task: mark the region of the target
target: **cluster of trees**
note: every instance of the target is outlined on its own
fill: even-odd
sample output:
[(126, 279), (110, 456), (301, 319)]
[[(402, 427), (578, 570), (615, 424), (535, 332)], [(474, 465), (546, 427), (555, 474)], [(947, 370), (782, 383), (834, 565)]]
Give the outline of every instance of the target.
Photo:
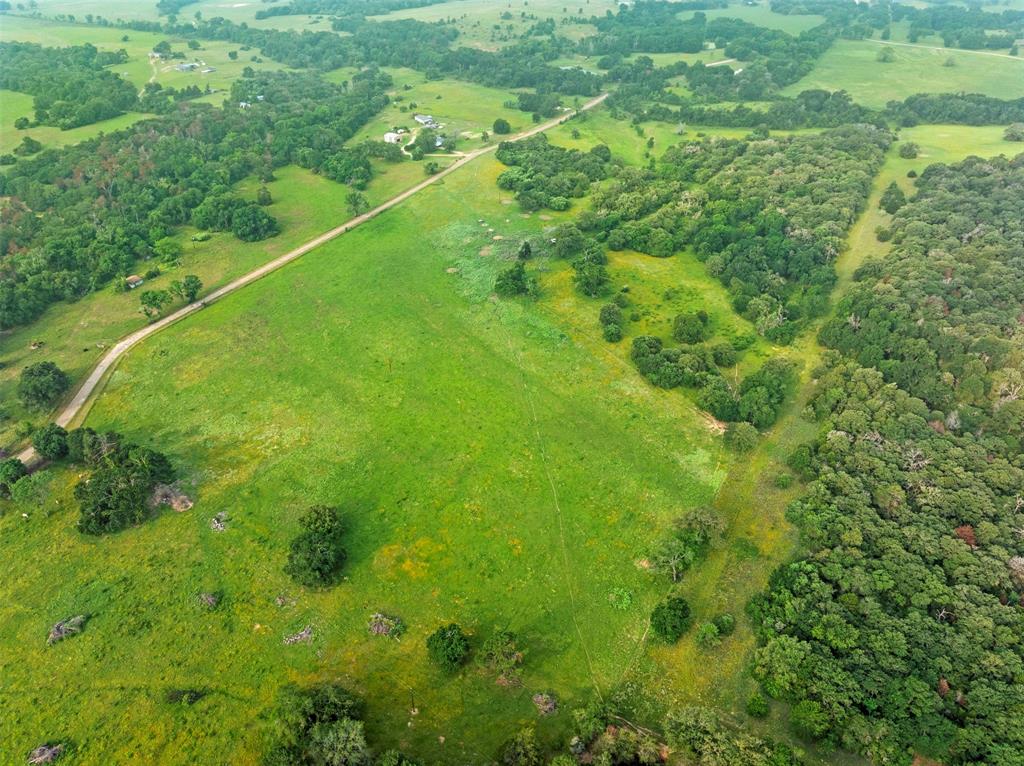
[(669, 713), (664, 725), (667, 743), (676, 751), (689, 755), (697, 766), (799, 766), (802, 762), (798, 754), (788, 745), (759, 737), (731, 726), (724, 722), (716, 711), (702, 707), (686, 707)]
[(0, 45), (0, 88), (26, 93), (34, 97), (35, 123), (67, 129), (75, 128), (119, 115), (139, 106), (135, 87), (106, 67), (127, 61), (126, 51), (100, 52), (91, 44), (58, 48), (48, 48), (32, 43), (3, 41)]
[[(825, 24), (794, 36), (781, 31), (757, 26), (735, 18), (719, 17), (709, 21), (700, 11), (685, 21), (679, 17), (679, 3), (657, 1), (620, 6), (618, 14), (592, 18), (599, 34), (580, 40), (579, 49), (586, 54), (603, 56), (600, 64), (609, 70), (610, 79), (638, 82), (636, 66), (621, 65), (621, 58), (632, 53), (697, 52), (703, 50), (706, 42), (713, 42), (725, 57), (747, 61), (741, 72), (727, 67), (708, 67), (701, 63), (690, 65), (680, 62), (664, 69), (663, 74), (669, 76), (685, 75), (689, 88), (700, 97), (712, 100), (761, 100), (805, 76), (833, 42), (837, 33), (831, 25)], [(642, 86), (649, 89), (653, 85), (648, 81)]]
[(1006, 10), (996, 13), (986, 11), (977, 6), (965, 7), (952, 4), (942, 4), (918, 8), (902, 3), (892, 3), (892, 18), (894, 22), (909, 21), (908, 41), (915, 42), (922, 36), (937, 35), (943, 37), (943, 46), (970, 49), (1010, 49), (1017, 39), (1024, 38), (1024, 10)]
[[(336, 764), (340, 766), (368, 766), (372, 761), (370, 749), (365, 736), (361, 705), (346, 689), (336, 683), (326, 682), (309, 688), (287, 685), (279, 691), (272, 730), (272, 743), (263, 760), (265, 766), (319, 766), (323, 764)], [(413, 764), (396, 753), (392, 760), (380, 759), (377, 764)]]
[(663, 388), (694, 387), (698, 389), (698, 404), (716, 418), (726, 422), (747, 422), (759, 429), (770, 427), (776, 420), (787, 395), (795, 380), (795, 369), (793, 363), (781, 358), (769, 359), (759, 370), (746, 376), (735, 389), (721, 373), (719, 367), (735, 363), (735, 348), (725, 344), (684, 346), (676, 348), (665, 348), (661, 339), (653, 336), (639, 336), (633, 339), (631, 358), (639, 372), (653, 384)]
[[(260, 204), (231, 195), (232, 184), (253, 173), (268, 181), (276, 167), (294, 163), (357, 186), (369, 181), (371, 147), (345, 147), (345, 142), (387, 103), (391, 78), (371, 68), (356, 74), (347, 88), (329, 83), (311, 74), (267, 73), (235, 81), (227, 107), (219, 110), (205, 104), (182, 104), (168, 115), (135, 124), (129, 129), (23, 160), (0, 176), (0, 195), (8, 197), (0, 239), (0, 328), (29, 323), (55, 301), (75, 299), (133, 271), (138, 260), (158, 255), (159, 245), (178, 226), (189, 222), (201, 227), (231, 231), (247, 242), (275, 234), (278, 225)], [(236, 104), (252, 104), (244, 110)]]
[(511, 168), (498, 175), (498, 184), (500, 188), (515, 192), (515, 198), (524, 210), (533, 211), (541, 209), (564, 210), (569, 208), (571, 199), (585, 197), (593, 183), (608, 176), (611, 153), (607, 146), (598, 145), (585, 152), (574, 149), (569, 150), (550, 144), (543, 133), (521, 141), (500, 143), (496, 155), (497, 159)]
[(74, 495), (80, 506), (79, 531), (86, 534), (97, 535), (117, 532), (144, 520), (150, 510), (149, 501), (155, 484), (173, 481), (174, 470), (164, 454), (129, 442), (115, 432), (98, 433), (89, 428), (80, 428), (64, 435), (63, 429), (51, 428), (42, 430), (39, 438), (40, 446), (54, 456), (66, 457), (70, 462), (83, 465), (90, 472), (75, 485)]
[(341, 17), (353, 17), (360, 18), (372, 16), (385, 15), (394, 11), (432, 6), (446, 0), (293, 0), (289, 3), (258, 10), (254, 16), (259, 19), (288, 15), (329, 15)]
[(579, 217), (579, 227), (615, 249), (628, 248), (664, 257), (690, 244), (709, 269), (728, 289), (736, 311), (754, 323), (759, 332), (775, 342), (788, 343), (808, 318), (818, 316), (826, 309), (829, 294), (835, 280), (834, 259), (845, 245), (845, 235), (866, 202), (872, 180), (892, 139), (888, 132), (867, 125), (845, 126), (818, 135), (738, 141), (717, 139), (683, 143), (666, 151), (655, 170), (625, 169), (594, 195), (593, 208)]
[(857, 285), (821, 338), (837, 349), (826, 353), (811, 406), (819, 421), (818, 438), (793, 454), (792, 466), (815, 479), (807, 494), (791, 506), (787, 515), (801, 529), (808, 557), (778, 569), (767, 592), (751, 606), (760, 642), (754, 669), (769, 694), (792, 702), (793, 723), (800, 733), (863, 753), (876, 762), (907, 764), (915, 751), (954, 764), (1015, 765), (1024, 749), (1024, 732), (1019, 725), (1024, 661), (1024, 517), (1022, 449), (1024, 362), (1020, 344), (1024, 297), (1024, 239), (1020, 195), (1024, 159), (970, 159), (953, 167), (933, 166), (924, 174), (916, 197), (896, 212), (892, 252), (861, 269)]
[(909, 127), (921, 124), (943, 124), (948, 123), (974, 125), (1003, 124), (1024, 121), (1024, 98), (1005, 100), (983, 95), (958, 93), (960, 94), (920, 94), (908, 97), (902, 102), (888, 102), (885, 115), (900, 125)]

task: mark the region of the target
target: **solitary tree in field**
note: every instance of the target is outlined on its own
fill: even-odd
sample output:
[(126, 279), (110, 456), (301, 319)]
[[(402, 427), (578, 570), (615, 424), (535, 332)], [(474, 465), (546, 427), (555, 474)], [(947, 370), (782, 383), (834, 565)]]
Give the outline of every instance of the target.
[(434, 664), (447, 671), (455, 671), (464, 663), (469, 652), (469, 643), (468, 638), (463, 632), (458, 624), (452, 623), (437, 629), (427, 640), (426, 644), (428, 656)]
[(346, 203), (352, 216), (358, 216), (365, 212), (369, 209), (369, 204), (365, 196), (359, 192), (353, 191), (346, 196)]
[(70, 385), (70, 377), (53, 362), (40, 362), (24, 368), (21, 374), (18, 387), (18, 396), (25, 405), (31, 409), (46, 409), (56, 404)]

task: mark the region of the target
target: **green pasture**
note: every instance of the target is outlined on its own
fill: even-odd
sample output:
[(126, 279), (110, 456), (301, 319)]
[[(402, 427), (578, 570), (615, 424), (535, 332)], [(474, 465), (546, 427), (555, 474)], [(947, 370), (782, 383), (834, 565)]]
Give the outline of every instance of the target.
[(39, 141), (48, 149), (77, 143), (93, 138), (102, 133), (110, 133), (129, 126), (149, 115), (139, 113), (128, 113), (117, 117), (69, 130), (64, 130), (49, 126), (38, 126), (20, 130), (14, 128), (15, 121), (21, 117), (34, 118), (33, 98), (29, 95), (7, 90), (0, 90), (0, 153), (7, 153), (21, 143), (24, 136), (29, 136)]
[[(767, 4), (762, 5), (750, 6), (737, 4), (724, 9), (712, 9), (701, 11), (710, 20), (723, 17), (740, 19), (760, 27), (779, 30), (795, 36), (826, 21), (823, 16), (804, 14), (785, 15), (773, 12)], [(693, 17), (694, 11), (680, 13), (680, 18), (687, 19)]]
[[(490, 299), (490, 281), (504, 262), (502, 245), (550, 225), (492, 190), (501, 165), (488, 156), (373, 221), (140, 345), (115, 372), (87, 421), (169, 451), (197, 505), (185, 514), (163, 513), (136, 529), (102, 540), (83, 539), (73, 531), (74, 516), (64, 473), (31, 506), (0, 518), (8, 552), (0, 583), (6, 711), (0, 735), (18, 753), (51, 736), (76, 742), (76, 762), (254, 763), (260, 750), (262, 721), (281, 682), (339, 678), (367, 701), (368, 735), (382, 746), (399, 745), (428, 762), (479, 762), (492, 758), (507, 733), (534, 720), (546, 745), (564, 745), (568, 714), (539, 720), (529, 697), (537, 691), (555, 692), (564, 707), (613, 690), (643, 656), (648, 613), (667, 587), (638, 566), (653, 539), (682, 511), (711, 501), (730, 465), (718, 439), (684, 398), (649, 387), (614, 355), (596, 353), (548, 308)], [(348, 522), (346, 580), (326, 593), (298, 589), (280, 572), (298, 513), (316, 501), (339, 505)], [(472, 667), (448, 678), (425, 664), (424, 638), (438, 625), (455, 619), (471, 631), (475, 647), (497, 628), (516, 630), (527, 648), (523, 686), (504, 689)], [(47, 627), (69, 611), (93, 615), (85, 634), (56, 648), (43, 645)], [(400, 615), (410, 627), (400, 643), (371, 638), (364, 625), (375, 610)], [(200, 686), (211, 693), (190, 709), (162, 702), (168, 687)], [(212, 614), (196, 608), (197, 592), (221, 590), (224, 605)], [(313, 643), (285, 646), (282, 639), (310, 624)], [(230, 517), (226, 533), (211, 532), (208, 519), (222, 510)], [(616, 588), (630, 594), (621, 611), (608, 598)]]
[[(531, 126), (531, 114), (515, 109), (505, 108), (505, 101), (516, 101), (514, 92), (451, 79), (429, 80), (422, 73), (406, 68), (386, 68), (395, 80), (391, 104), (382, 110), (354, 137), (353, 141), (382, 140), (383, 134), (397, 127), (403, 127), (409, 130), (419, 127), (412, 115), (419, 113), (430, 114), (444, 127), (441, 132), (466, 139), (461, 144), (457, 142), (457, 150), (467, 150), (480, 147), (480, 134), (485, 131), (490, 133), (495, 119), (504, 118), (511, 124), (513, 134)], [(351, 79), (352, 70), (344, 69), (326, 74), (326, 78), (335, 83)]]
[[(43, 422), (47, 416), (26, 412), (17, 401), (15, 394), (18, 376), (25, 366), (41, 360), (53, 361), (70, 374), (76, 388), (107, 349), (120, 338), (144, 325), (147, 321), (140, 311), (138, 292), (118, 293), (111, 286), (73, 303), (58, 303), (31, 325), (0, 334), (0, 399), (4, 404), (0, 430), (0, 445), (9, 446), (17, 441), (16, 433), (24, 421)], [(276, 170), (276, 180), (267, 185), (275, 202), (267, 209), (282, 224), (281, 234), (260, 242), (244, 243), (227, 232), (216, 233), (205, 243), (190, 242), (195, 230), (185, 227), (178, 235), (185, 252), (179, 264), (147, 283), (143, 289), (161, 289), (186, 274), (196, 274), (204, 281), (203, 295), (352, 217), (344, 200), (350, 188), (293, 166)], [(378, 175), (364, 194), (374, 206), (423, 179), (422, 164), (409, 161), (396, 164), (377, 163)], [(254, 197), (259, 184), (251, 179), (239, 185), (237, 192), (245, 197)], [(139, 274), (156, 264), (139, 263)], [(42, 344), (33, 351), (32, 344)]]
[[(239, 77), (246, 65), (258, 70), (280, 70), (283, 66), (260, 56), (256, 50), (242, 51), (233, 43), (217, 41), (202, 41), (200, 50), (189, 50), (186, 38), (168, 37), (148, 32), (64, 23), (8, 14), (0, 24), (0, 40), (31, 42), (46, 46), (53, 47), (91, 43), (101, 50), (125, 50), (130, 58), (127, 62), (111, 68), (141, 89), (150, 80), (167, 87), (181, 88), (193, 84), (203, 89), (208, 86), (216, 93), (212, 99), (219, 104), (233, 81)], [(149, 59), (153, 46), (163, 40), (170, 42), (173, 50), (183, 52), (186, 58), (162, 61)], [(174, 68), (178, 63), (201, 61), (217, 71), (205, 74), (199, 71), (179, 72)], [(239, 51), (237, 60), (231, 60), (227, 54), (231, 51)], [(254, 57), (262, 58), (261, 62), (252, 61)]]
[[(888, 101), (901, 99), (919, 93), (971, 92), (1002, 98), (1016, 98), (1024, 96), (1024, 59), (980, 52), (898, 45), (884, 46), (893, 51), (896, 60), (886, 64), (876, 59), (884, 44), (869, 40), (839, 40), (835, 41), (808, 75), (782, 91), (783, 95), (793, 96), (804, 90), (818, 88), (847, 91), (857, 102), (873, 108), (882, 108)], [(954, 61), (954, 66), (943, 66), (948, 59)]]
[[(370, 17), (376, 20), (393, 20), (407, 18), (428, 22), (453, 20), (460, 34), (454, 45), (493, 50), (513, 42), (534, 24), (552, 17), (557, 23), (556, 34), (572, 39), (578, 39), (595, 33), (595, 28), (589, 24), (563, 23), (568, 17), (580, 17), (603, 16), (607, 10), (615, 11), (617, 3), (612, 0), (454, 0), (440, 4), (393, 12), (383, 16)], [(512, 19), (500, 18), (505, 13), (512, 14)], [(500, 39), (506, 35), (511, 36), (511, 40)]]

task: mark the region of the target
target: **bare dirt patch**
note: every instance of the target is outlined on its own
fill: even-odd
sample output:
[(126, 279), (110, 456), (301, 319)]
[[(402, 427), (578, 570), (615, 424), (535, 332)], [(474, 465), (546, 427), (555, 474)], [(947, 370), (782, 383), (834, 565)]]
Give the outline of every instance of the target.
[(150, 499), (150, 506), (157, 507), (163, 505), (167, 505), (177, 512), (183, 512), (193, 508), (193, 501), (181, 491), (180, 487), (176, 483), (171, 485), (163, 484), (159, 484), (154, 488), (154, 492)]

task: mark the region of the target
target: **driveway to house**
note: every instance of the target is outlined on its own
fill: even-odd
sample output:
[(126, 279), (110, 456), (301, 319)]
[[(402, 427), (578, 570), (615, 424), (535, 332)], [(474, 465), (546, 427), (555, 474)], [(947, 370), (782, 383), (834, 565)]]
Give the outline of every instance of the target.
[[(449, 166), (365, 213), (355, 217), (211, 292), (205, 296), (130, 334), (118, 341), (102, 358), (70, 400), (57, 415), (54, 422), (65, 428), (86, 412), (109, 372), (129, 349), (150, 336), (294, 261), (316, 248), (368, 221), (383, 212), (399, 204), (475, 159), (496, 149), (498, 144), (491, 144), (465, 154)], [(504, 140), (518, 141), (535, 135), (569, 120), (569, 115), (561, 115)], [(16, 456), (27, 465), (36, 461), (36, 452), (29, 446)], [(592, 109), (604, 101), (609, 94), (604, 93), (588, 101), (580, 107), (580, 111)]]

